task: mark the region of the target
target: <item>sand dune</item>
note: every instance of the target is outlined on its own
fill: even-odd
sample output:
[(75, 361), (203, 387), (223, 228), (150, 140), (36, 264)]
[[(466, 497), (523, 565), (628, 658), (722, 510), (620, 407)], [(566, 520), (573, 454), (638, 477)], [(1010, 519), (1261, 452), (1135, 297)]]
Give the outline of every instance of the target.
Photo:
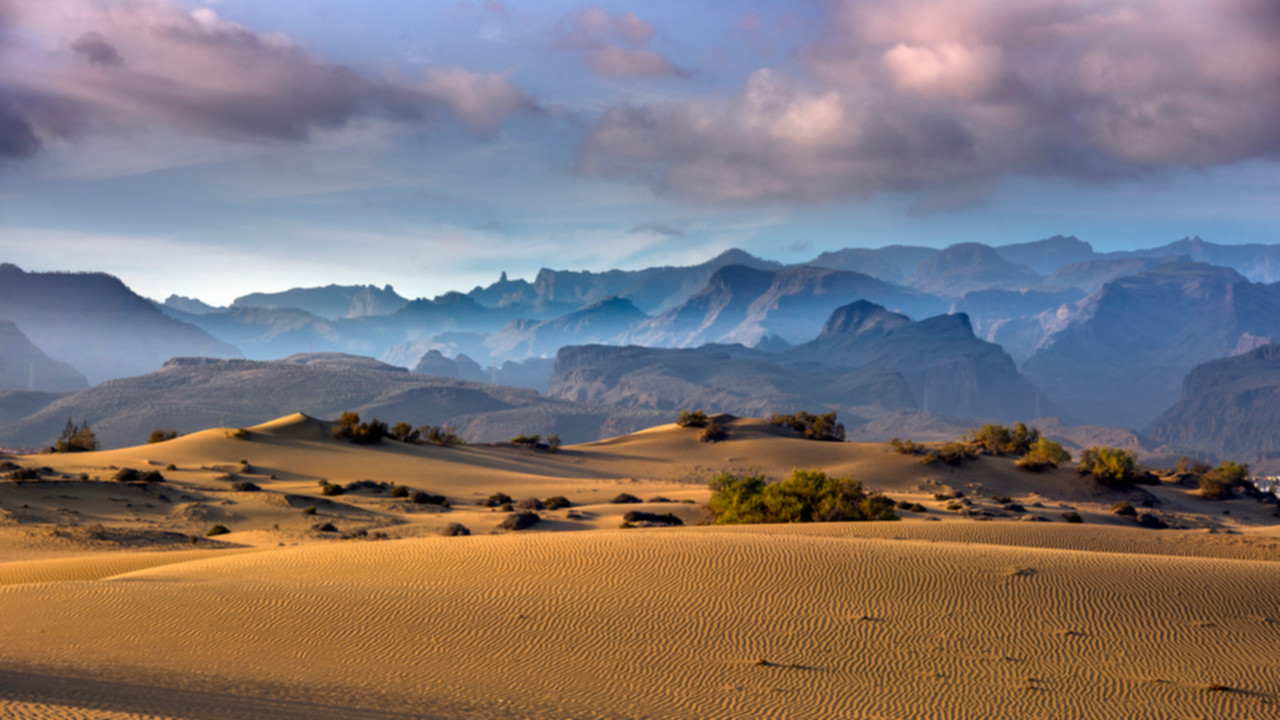
[[(762, 717), (767, 718), (1263, 718), (1280, 716), (1280, 544), (1271, 507), (1240, 500), (1209, 505), (1174, 485), (1152, 489), (1157, 512), (1188, 529), (1151, 531), (1107, 512), (1117, 494), (1088, 484), (1070, 471), (1033, 476), (992, 458), (958, 469), (926, 467), (883, 446), (802, 441), (759, 421), (730, 421), (731, 441), (709, 445), (674, 425), (547, 454), (504, 445), (457, 448), (352, 445), (333, 440), (325, 423), (295, 416), (253, 428), (247, 441), (214, 429), (157, 445), (84, 455), (20, 458), (24, 465), (50, 465), (58, 476), (0, 488), (9, 523), (0, 529), (0, 680), (0, 718)], [(928, 506), (898, 523), (693, 527), (714, 472), (754, 468), (779, 478), (795, 467), (821, 467)], [(577, 507), (548, 512), (532, 531), (491, 534), (505, 514), (475, 503), (498, 489), (517, 497), (568, 494)], [(401, 482), (447, 495), (453, 507), (419, 506), (367, 490), (324, 498), (317, 479)], [(1012, 493), (1048, 522), (978, 521), (932, 496), (940, 489), (965, 491), (966, 511), (1001, 508), (991, 495)], [(148, 489), (57, 477), (109, 477), (113, 467), (159, 467), (169, 479)], [(624, 511), (637, 508), (677, 513), (687, 527), (617, 529)], [(215, 520), (233, 532), (186, 547), (159, 538), (198, 536)], [(469, 526), (473, 537), (438, 537), (447, 521)], [(227, 477), (253, 480), (262, 492), (232, 492)], [(1086, 515), (1085, 525), (1061, 522), (1064, 507)], [(653, 502), (610, 504), (619, 491)], [(320, 521), (334, 523), (341, 533), (317, 532)]]

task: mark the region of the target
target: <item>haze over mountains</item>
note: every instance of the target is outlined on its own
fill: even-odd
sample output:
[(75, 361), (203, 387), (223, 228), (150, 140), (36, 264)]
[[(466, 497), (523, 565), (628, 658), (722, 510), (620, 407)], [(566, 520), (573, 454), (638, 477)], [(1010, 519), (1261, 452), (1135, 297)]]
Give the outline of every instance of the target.
[[(490, 286), (408, 300), (388, 286), (331, 286), (245, 295), (223, 309), (175, 294), (162, 303), (147, 302), (110, 275), (26, 273), (11, 265), (0, 267), (0, 320), (10, 320), (15, 332), (0, 333), (0, 376), (9, 390), (75, 390), (78, 372), (88, 382), (156, 374), (171, 357), (247, 358), (264, 361), (300, 354), (314, 359), (344, 352), (413, 370), (392, 384), (430, 382), (516, 386), (545, 394), (496, 408), (482, 402), (453, 412), (409, 410), (413, 401), (386, 400), (398, 393), (375, 383), (330, 405), (257, 407), (268, 414), (400, 407), (406, 420), (420, 417), (461, 423), (482, 437), (559, 428), (579, 440), (599, 438), (602, 426), (633, 428), (630, 412), (652, 418), (685, 407), (753, 415), (798, 409), (838, 409), (853, 432), (880, 434), (930, 425), (925, 416), (942, 418), (939, 427), (984, 420), (1017, 421), (1056, 416), (1066, 423), (1144, 429), (1178, 401), (1184, 378), (1198, 365), (1280, 341), (1280, 245), (1223, 246), (1193, 238), (1150, 249), (1100, 254), (1074, 237), (993, 247), (968, 242), (940, 250), (917, 247), (850, 248), (787, 266), (732, 249), (698, 266), (598, 272), (543, 269), (532, 282), (503, 276)], [(11, 394), (0, 398), (0, 443), (42, 442), (60, 412), (119, 424), (121, 438), (139, 431), (131, 410), (105, 408), (92, 394), (57, 400)], [(1151, 446), (1193, 445), (1177, 427), (1198, 423), (1186, 407), (1151, 437)], [(391, 372), (387, 365), (361, 366), (342, 361), (346, 373)], [(236, 378), (225, 363), (198, 371)], [(171, 365), (144, 386), (180, 375)], [(1196, 445), (1204, 453), (1226, 452), (1230, 444)], [(34, 367), (48, 368), (44, 384), (30, 382)], [(39, 432), (17, 430), (28, 416)], [(274, 365), (233, 366), (267, 373)], [(254, 422), (246, 405), (236, 422)], [(316, 364), (294, 360), (290, 372)], [(531, 425), (535, 406), (545, 428)], [(231, 393), (231, 382), (210, 386)], [(1250, 451), (1267, 461), (1256, 442)]]

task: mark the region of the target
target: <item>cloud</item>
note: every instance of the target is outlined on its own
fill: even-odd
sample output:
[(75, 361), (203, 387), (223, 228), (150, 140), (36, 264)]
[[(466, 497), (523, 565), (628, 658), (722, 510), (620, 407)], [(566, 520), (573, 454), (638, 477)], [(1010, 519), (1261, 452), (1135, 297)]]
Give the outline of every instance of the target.
[(656, 52), (646, 47), (656, 34), (651, 24), (641, 20), (635, 14), (615, 15), (594, 6), (564, 17), (557, 26), (553, 47), (584, 53), (588, 67), (596, 74), (607, 77), (649, 77), (682, 76), (687, 74)]
[(868, 198), (883, 193), (924, 193), (916, 212), (946, 211), (982, 202), (986, 191), (1010, 176), (1044, 176), (1096, 183), (1280, 155), (1280, 54), (1273, 39), (1280, 36), (1280, 12), (1270, 0), (1206, 0), (1199, 2), (1056, 0), (945, 2), (941, 0), (840, 0), (828, 4), (824, 31), (804, 47), (797, 70), (759, 69), (730, 97), (697, 97), (616, 106), (601, 116), (580, 151), (579, 168), (584, 172), (645, 179), (663, 193), (703, 203), (818, 202)]
[[(24, 39), (23, 44), (6, 43), (6, 59), (0, 66), (0, 122), (18, 130), (19, 141), (0, 142), (0, 156), (19, 157), (33, 154), (30, 136), (36, 137), (36, 148), (56, 137), (68, 137), (67, 127), (132, 130), (157, 125), (224, 140), (304, 142), (318, 131), (340, 129), (359, 119), (379, 117), (406, 123), (425, 123), (444, 117), (454, 117), (480, 133), (492, 132), (511, 113), (535, 109), (537, 105), (504, 76), (452, 67), (429, 68), (416, 78), (377, 77), (322, 59), (281, 34), (263, 34), (223, 19), (207, 7), (186, 12), (173, 0), (138, 0), (104, 4), (89, 0), (50, 0), (14, 10), (12, 3), (0, 4), (0, 34), (13, 27)], [(53, 120), (40, 107), (57, 104), (64, 116)]]
[(665, 223), (655, 222), (648, 222), (637, 225), (627, 232), (630, 234), (651, 234), (669, 237), (680, 237), (685, 235), (685, 232)]

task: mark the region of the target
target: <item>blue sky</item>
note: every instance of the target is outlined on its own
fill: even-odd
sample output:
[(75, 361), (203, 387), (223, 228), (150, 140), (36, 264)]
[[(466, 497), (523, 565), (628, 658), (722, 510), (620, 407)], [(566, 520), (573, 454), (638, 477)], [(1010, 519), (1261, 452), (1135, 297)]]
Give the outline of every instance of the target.
[(153, 298), (178, 293), (222, 304), (245, 292), (330, 283), (392, 283), (403, 295), (425, 296), (493, 281), (500, 271), (531, 278), (539, 267), (596, 269), (699, 262), (731, 246), (792, 263), (841, 246), (999, 244), (1072, 233), (1102, 250), (1159, 245), (1193, 234), (1220, 243), (1279, 242), (1280, 132), (1280, 12), (1266, 0), (1132, 0), (1103, 4), (1081, 0), (945, 3), (940, 0), (831, 0), (823, 2), (354, 2), (119, 0), (0, 0), (0, 259), (34, 270), (106, 270)]

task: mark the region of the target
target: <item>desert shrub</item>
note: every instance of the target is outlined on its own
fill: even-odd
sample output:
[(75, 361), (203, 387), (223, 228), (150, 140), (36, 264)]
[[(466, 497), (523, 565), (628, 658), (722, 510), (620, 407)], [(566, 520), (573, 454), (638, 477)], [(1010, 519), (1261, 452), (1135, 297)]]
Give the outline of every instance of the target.
[(711, 443), (717, 442), (725, 438), (727, 434), (722, 425), (713, 421), (709, 421), (699, 435), (699, 441)]
[(676, 424), (680, 427), (702, 427), (706, 425), (708, 421), (706, 413), (702, 410), (686, 411), (681, 411), (677, 419)]
[(775, 414), (771, 416), (770, 421), (773, 425), (789, 427), (809, 439), (829, 441), (844, 441), (846, 436), (844, 425), (837, 421), (837, 412), (833, 411), (820, 415), (815, 415), (802, 410), (793, 414)]
[(338, 528), (330, 522), (324, 522), (322, 523), (317, 523), (311, 527), (314, 531), (326, 533), (334, 533), (338, 532)]
[(951, 466), (959, 466), (966, 460), (977, 457), (977, 453), (968, 443), (956, 441), (946, 443), (939, 449), (930, 453), (927, 457), (936, 453), (936, 458)]
[(640, 503), (643, 501), (636, 496), (628, 493), (620, 493), (609, 501), (612, 504), (627, 504)]
[(139, 471), (132, 468), (121, 468), (112, 476), (112, 480), (119, 482), (139, 482)]
[(237, 481), (232, 484), (232, 490), (240, 492), (256, 492), (262, 489), (254, 483), (249, 481)]
[(911, 506), (911, 502), (905, 501), (900, 501), (896, 503), (896, 508), (900, 510), (908, 510)]
[(417, 430), (420, 441), (431, 444), (441, 446), (451, 446), (464, 445), (465, 441), (460, 437), (456, 433), (455, 427), (451, 425), (447, 426), (438, 426), (424, 425)]
[(1225, 499), (1231, 497), (1236, 486), (1242, 484), (1248, 476), (1249, 470), (1248, 465), (1240, 464), (1230, 461), (1223, 461), (1215, 468), (1203, 474), (1199, 479), (1199, 489), (1201, 496), (1210, 499)]
[(356, 444), (368, 445), (380, 443), (389, 433), (386, 423), (380, 421), (375, 418), (365, 422), (361, 422), (358, 414), (353, 412), (344, 412), (333, 427), (334, 437), (346, 439)]
[(560, 436), (556, 433), (552, 433), (547, 436), (546, 448), (548, 452), (555, 453), (561, 448), (562, 442)]
[(1210, 471), (1211, 467), (1197, 459), (1191, 459), (1184, 455), (1179, 459), (1175, 465), (1175, 472), (1180, 475), (1187, 476), (1202, 476)]
[(303, 514), (308, 515), (316, 515), (317, 510), (315, 505), (310, 505), (303, 509)]
[(664, 496), (659, 495), (650, 498), (645, 501), (651, 503), (671, 503), (676, 501), (671, 499)]
[(408, 501), (415, 504), (428, 504), (442, 506), (447, 505), (447, 498), (442, 495), (420, 491), (413, 491), (408, 497)]
[(560, 495), (547, 498), (544, 502), (546, 510), (555, 510), (572, 507), (572, 503), (567, 497)]
[(1103, 446), (1094, 446), (1087, 449), (1082, 453), (1078, 469), (1081, 474), (1092, 474), (1100, 482), (1112, 488), (1119, 488), (1133, 484), (1138, 472), (1135, 459), (1132, 454), (1122, 449)]
[(362, 490), (368, 490), (377, 493), (387, 492), (392, 489), (391, 483), (383, 482), (379, 482), (368, 479), (363, 479), (347, 483), (344, 487), (344, 492), (354, 492)]
[(171, 463), (166, 466), (166, 471), (171, 471), (169, 472), (177, 471), (178, 467), (174, 464)]
[(1070, 461), (1070, 454), (1058, 443), (1043, 437), (1039, 437), (1015, 464), (1019, 468), (1032, 471), (1039, 471), (1049, 468), (1055, 468)]
[(152, 431), (148, 437), (147, 444), (153, 444), (163, 442), (177, 438), (180, 435), (177, 430), (156, 428)]
[(519, 501), (515, 506), (515, 508), (523, 511), (537, 511), (546, 509), (546, 505), (539, 499), (535, 497), (531, 497)]
[(762, 475), (752, 474), (738, 476), (723, 472), (711, 481), (712, 497), (708, 507), (716, 523), (765, 523), (847, 521), (856, 520), (895, 520), (894, 501), (877, 493), (864, 491), (862, 484), (849, 478), (830, 478), (824, 472), (815, 470), (794, 470), (787, 479), (779, 483), (768, 483)]
[(321, 491), (323, 496), (338, 496), (344, 494), (344, 488), (339, 484), (325, 482), (321, 487)]
[(532, 434), (530, 435), (522, 434), (511, 438), (512, 444), (520, 445), (531, 448), (537, 448), (541, 443), (541, 434)]
[(98, 439), (85, 420), (78, 428), (69, 418), (59, 438), (55, 443), (54, 450), (61, 453), (93, 451), (97, 450), (99, 446)]
[(960, 440), (967, 443), (978, 453), (987, 455), (1026, 454), (1041, 436), (1036, 428), (1028, 428), (1024, 423), (1017, 423), (1012, 429), (998, 424), (988, 424), (976, 429), (972, 429)]
[(440, 530), (440, 534), (448, 537), (461, 536), (469, 536), (471, 533), (467, 527), (457, 522), (451, 522)]
[(402, 421), (391, 426), (388, 432), (389, 436), (398, 441), (415, 444), (419, 442), (419, 431), (414, 429), (411, 425)]
[(677, 516), (669, 512), (664, 514), (660, 514), (642, 511), (629, 511), (624, 516), (624, 522), (631, 523), (643, 522), (673, 526), (678, 525), (683, 525), (683, 521)]
[(1118, 516), (1127, 517), (1133, 517), (1137, 514), (1136, 510), (1130, 502), (1126, 501), (1121, 501), (1113, 506), (1111, 510), (1112, 513)]
[(230, 531), (225, 525), (215, 524), (206, 533), (206, 538), (229, 533)]
[(146, 470), (138, 472), (138, 482), (151, 483), (164, 482), (165, 480), (164, 476), (159, 471), (151, 470)]
[(894, 438), (889, 442), (899, 454), (915, 455), (924, 454), (928, 449), (922, 444), (917, 443), (909, 439), (905, 440)]
[(1063, 518), (1069, 523), (1083, 523), (1083, 519), (1078, 512), (1072, 511), (1063, 513)]
[(242, 440), (250, 440), (251, 434), (247, 428), (242, 427), (232, 430), (228, 430), (225, 434), (227, 438)]
[(919, 513), (927, 513), (927, 508), (919, 503), (913, 503), (907, 508), (910, 512)]
[(493, 494), (482, 503), (483, 506), (488, 507), (495, 507), (513, 504), (513, 499), (508, 495), (501, 492)]
[(1169, 526), (1163, 519), (1153, 513), (1143, 513), (1137, 517), (1138, 524), (1142, 527), (1152, 529), (1165, 529)]
[(408, 497), (410, 492), (408, 487), (403, 485), (394, 485), (390, 493), (391, 497), (402, 498)]
[(34, 469), (20, 467), (11, 471), (5, 476), (7, 480), (16, 481), (36, 480), (40, 479), (40, 474)]
[(503, 519), (498, 527), (502, 529), (516, 531), (525, 529), (534, 525), (540, 522), (541, 518), (536, 512), (518, 512), (510, 515)]

